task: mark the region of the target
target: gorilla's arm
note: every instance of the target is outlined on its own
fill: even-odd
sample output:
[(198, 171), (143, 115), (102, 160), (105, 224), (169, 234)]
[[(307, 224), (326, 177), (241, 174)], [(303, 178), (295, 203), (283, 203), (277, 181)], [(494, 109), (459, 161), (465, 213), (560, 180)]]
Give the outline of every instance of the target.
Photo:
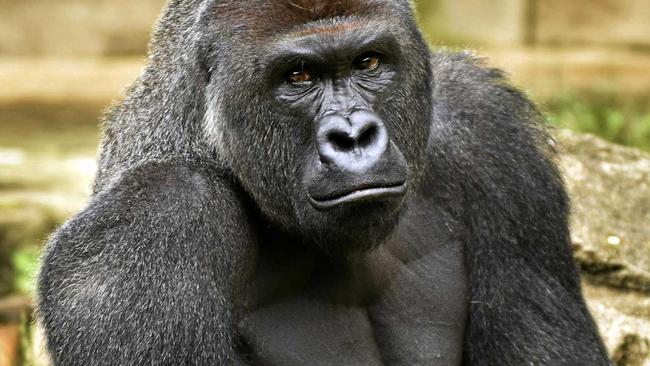
[(508, 85), (500, 71), (483, 67), (481, 62), (466, 54), (436, 54), (433, 58), (434, 88), (434, 118), (429, 149), (433, 190), (453, 215), (467, 227), (466, 256), (470, 288), (470, 309), (464, 349), (465, 365), (608, 365), (607, 356), (581, 295), (579, 279), (571, 252), (568, 227), (568, 202), (560, 176), (552, 161), (551, 140), (542, 129), (542, 118), (532, 103), (516, 89)]
[(65, 225), (55, 234), (44, 257), (39, 284), (40, 289), (39, 310), (47, 331), (49, 349), (56, 365), (208, 365), (235, 364), (233, 342), (235, 312), (238, 307), (235, 301), (254, 255), (251, 251), (254, 233), (245, 226), (248, 221), (238, 195), (222, 177), (206, 168), (207, 162), (160, 162), (144, 164), (124, 173), (93, 198), (86, 209)]

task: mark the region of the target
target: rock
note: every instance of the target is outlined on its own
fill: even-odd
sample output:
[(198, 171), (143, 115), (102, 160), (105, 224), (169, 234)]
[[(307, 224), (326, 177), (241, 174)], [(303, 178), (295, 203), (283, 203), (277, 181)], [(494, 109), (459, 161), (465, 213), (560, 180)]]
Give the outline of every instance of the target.
[(608, 143), (598, 138), (563, 130), (556, 133), (560, 154), (560, 164), (572, 201), (572, 239), (576, 259), (583, 273), (585, 296), (614, 362), (618, 366), (650, 366), (650, 154)]
[(650, 343), (647, 339), (643, 339), (635, 335), (629, 335), (624, 338), (622, 345), (616, 351), (613, 356), (613, 359), (616, 364), (620, 366), (643, 366), (650, 355)]
[(650, 154), (608, 143), (598, 138), (588, 135), (578, 134), (564, 130), (557, 134), (561, 155), (560, 163), (572, 201), (572, 213), (571, 229), (576, 258), (586, 276), (593, 282), (615, 287), (650, 293)]
[(583, 286), (588, 305), (600, 329), (602, 337), (614, 360), (618, 366), (650, 366), (650, 354), (646, 345), (650, 339), (650, 296), (634, 291), (628, 291), (617, 289), (612, 289), (601, 285), (595, 286), (587, 282)]

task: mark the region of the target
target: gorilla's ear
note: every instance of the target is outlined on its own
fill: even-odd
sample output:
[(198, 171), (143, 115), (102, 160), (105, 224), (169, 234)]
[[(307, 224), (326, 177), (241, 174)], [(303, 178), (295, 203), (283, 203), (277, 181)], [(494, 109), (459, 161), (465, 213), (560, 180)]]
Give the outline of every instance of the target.
[(144, 71), (137, 81), (127, 90), (125, 99), (110, 110), (104, 120), (104, 132), (95, 192), (99, 191), (110, 177), (119, 171), (146, 160), (165, 159), (171, 156), (205, 156), (209, 150), (204, 140), (202, 121), (205, 110), (205, 91), (209, 78), (205, 42), (207, 15), (211, 0), (170, 0), (156, 26), (151, 40), (149, 55)]

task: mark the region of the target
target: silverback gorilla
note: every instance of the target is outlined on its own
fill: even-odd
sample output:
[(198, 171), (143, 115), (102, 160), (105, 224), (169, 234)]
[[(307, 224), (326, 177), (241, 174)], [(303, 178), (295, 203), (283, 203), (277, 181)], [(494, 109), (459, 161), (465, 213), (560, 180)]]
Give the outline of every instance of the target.
[(609, 365), (608, 358), (583, 300), (576, 268), (571, 255), (567, 222), (568, 203), (538, 111), (520, 92), (508, 85), (499, 71), (487, 68), (468, 53), (430, 52), (417, 26), (408, 0), (171, 0), (157, 27), (146, 69), (122, 102), (107, 115), (94, 193), (86, 208), (57, 231), (47, 247), (39, 280), (39, 310), (54, 365)]

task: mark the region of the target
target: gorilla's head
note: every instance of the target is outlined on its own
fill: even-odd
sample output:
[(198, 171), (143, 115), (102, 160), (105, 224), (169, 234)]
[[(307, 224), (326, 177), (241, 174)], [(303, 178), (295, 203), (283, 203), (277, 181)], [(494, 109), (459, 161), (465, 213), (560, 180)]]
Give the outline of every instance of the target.
[(212, 10), (210, 41), (207, 45), (210, 74), (205, 123), (206, 133), (223, 164), (229, 168), (268, 219), (332, 252), (363, 250), (383, 241), (396, 225), (406, 194), (417, 186), (422, 168), (431, 117), (431, 76), (429, 51), (417, 29), (408, 2), (377, 0), (319, 1), (259, 0), (255, 1), (217, 1)]

